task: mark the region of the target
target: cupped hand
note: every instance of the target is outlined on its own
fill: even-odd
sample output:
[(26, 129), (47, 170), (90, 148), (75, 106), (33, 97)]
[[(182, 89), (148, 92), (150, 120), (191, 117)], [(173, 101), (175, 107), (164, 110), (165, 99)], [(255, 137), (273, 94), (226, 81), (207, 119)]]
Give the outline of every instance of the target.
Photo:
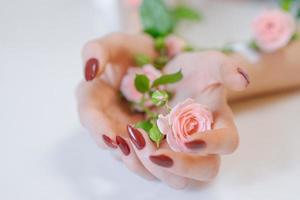
[(131, 35), (120, 33), (115, 33), (99, 39), (88, 42), (83, 51), (85, 81), (80, 82), (77, 90), (78, 108), (81, 122), (89, 131), (95, 139), (98, 145), (113, 151), (118, 151), (125, 165), (134, 172), (148, 179), (159, 179), (175, 188), (184, 188), (191, 180), (204, 181), (210, 180), (217, 175), (220, 163), (220, 154), (229, 153), (235, 150), (238, 144), (238, 136), (231, 111), (226, 102), (226, 88), (237, 90), (244, 90), (249, 83), (249, 79), (241, 67), (224, 55), (218, 52), (186, 53), (181, 54), (174, 58), (166, 67), (166, 72), (172, 72), (182, 69), (184, 80), (169, 88), (177, 93), (172, 102), (172, 105), (189, 97), (194, 99), (210, 108), (214, 116), (214, 121), (213, 129), (205, 134), (194, 134), (193, 141), (186, 145), (196, 153), (192, 154), (173, 152), (165, 142), (160, 149), (156, 148), (143, 130), (133, 128), (131, 125), (143, 117), (138, 114), (134, 114), (129, 111), (126, 105), (119, 96), (119, 88), (120, 82), (127, 68), (131, 66), (135, 54), (142, 53), (152, 57), (156, 56), (153, 47), (153, 41), (147, 35)]

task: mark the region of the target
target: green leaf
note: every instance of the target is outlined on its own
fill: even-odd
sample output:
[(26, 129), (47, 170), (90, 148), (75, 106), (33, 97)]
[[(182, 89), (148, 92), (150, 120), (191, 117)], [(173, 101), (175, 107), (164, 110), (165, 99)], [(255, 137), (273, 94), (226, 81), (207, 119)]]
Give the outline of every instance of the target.
[(192, 46), (188, 45), (186, 45), (183, 50), (184, 51), (188, 52), (195, 51), (195, 50)]
[(300, 38), (300, 34), (297, 32), (293, 34), (291, 38), (290, 42), (298, 40)]
[(250, 48), (256, 51), (259, 51), (260, 49), (256, 42), (254, 40), (250, 42), (249, 45)]
[(156, 122), (155, 120), (152, 124), (152, 127), (149, 132), (149, 136), (152, 141), (156, 143), (157, 147), (158, 149), (161, 141), (164, 137), (164, 135), (162, 134), (157, 126)]
[(151, 63), (151, 61), (150, 57), (146, 56), (148, 55), (141, 54), (137, 54), (136, 56), (135, 54), (134, 60), (137, 66), (143, 66), (147, 64)]
[(134, 81), (136, 89), (141, 93), (145, 93), (149, 91), (150, 87), (150, 81), (146, 75), (141, 74), (137, 74)]
[(291, 8), (294, 0), (280, 0), (280, 7), (285, 11), (289, 11)]
[(176, 20), (192, 20), (197, 21), (201, 19), (202, 17), (200, 13), (198, 11), (188, 7), (184, 5), (180, 5), (176, 7), (174, 8), (176, 9), (172, 10), (172, 15), (175, 19)]
[(143, 0), (143, 1), (140, 7), (140, 15), (143, 28), (144, 31), (154, 37), (163, 36), (167, 35), (168, 34), (173, 31), (175, 24), (175, 22), (166, 6), (162, 0)]
[(152, 87), (155, 87), (161, 85), (174, 83), (180, 81), (183, 77), (181, 70), (177, 72), (176, 73), (163, 75), (158, 78), (153, 82)]
[(169, 96), (168, 98), (168, 93), (165, 91), (156, 90), (156, 91), (151, 94), (151, 101), (157, 106), (162, 106), (166, 104), (168, 100)]
[(148, 133), (149, 133), (149, 132), (152, 127), (153, 126), (151, 122), (147, 121), (142, 121), (138, 122), (135, 126), (136, 128), (140, 128), (144, 130)]
[[(232, 47), (228, 46), (225, 46), (223, 47), (219, 50), (225, 54), (229, 54), (234, 52), (234, 49)], [(249, 47), (252, 48), (253, 50), (253, 47)], [(255, 48), (256, 50), (256, 47)]]

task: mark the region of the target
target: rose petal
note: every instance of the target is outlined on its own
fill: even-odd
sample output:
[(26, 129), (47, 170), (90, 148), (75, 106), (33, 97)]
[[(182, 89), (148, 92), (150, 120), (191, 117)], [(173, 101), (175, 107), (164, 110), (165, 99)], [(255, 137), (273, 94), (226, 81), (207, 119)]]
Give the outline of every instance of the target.
[(168, 122), (168, 116), (159, 115), (157, 120), (157, 124), (158, 128), (162, 134), (166, 135), (169, 131), (170, 133), (170, 126)]

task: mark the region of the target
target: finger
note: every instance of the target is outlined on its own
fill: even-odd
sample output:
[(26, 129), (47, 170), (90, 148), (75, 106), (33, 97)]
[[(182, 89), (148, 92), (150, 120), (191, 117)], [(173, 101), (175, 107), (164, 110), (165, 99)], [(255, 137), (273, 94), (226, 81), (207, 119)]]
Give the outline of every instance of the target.
[(153, 41), (149, 36), (140, 34), (134, 35), (123, 33), (113, 33), (101, 38), (90, 41), (85, 45), (82, 51), (83, 61), (85, 64), (85, 69), (84, 71), (85, 75), (85, 79), (88, 81), (92, 80), (96, 77), (103, 73), (108, 63), (131, 63), (133, 56), (140, 53), (153, 57), (155, 56), (155, 52), (153, 46)]
[(129, 139), (124, 138), (120, 136), (117, 136), (116, 139), (117, 144), (119, 148), (118, 149), (119, 152), (124, 163), (127, 168), (136, 174), (148, 180), (154, 180), (156, 179), (143, 165), (139, 160), (132, 146), (128, 140)]
[(225, 108), (215, 113), (214, 120), (215, 120), (214, 124), (213, 129), (208, 131), (192, 135), (191, 140), (184, 145), (194, 153), (209, 154), (228, 154), (233, 152), (237, 148), (239, 141), (238, 133), (234, 123), (232, 113), (228, 106)]
[[(107, 89), (103, 83), (99, 80), (92, 83), (85, 82), (81, 82), (78, 86), (76, 90), (76, 96), (78, 104), (77, 106), (78, 108), (79, 116), (81, 124), (87, 129), (94, 139), (99, 147), (109, 147), (108, 142), (115, 144), (114, 140), (115, 136), (114, 132), (111, 128), (111, 120), (108, 119), (101, 110), (102, 105), (108, 105), (111, 100), (110, 97), (114, 96), (113, 92)], [(103, 92), (106, 96), (106, 98), (101, 98)], [(101, 102), (98, 100), (101, 99)]]
[(156, 151), (156, 149), (153, 144), (149, 139), (147, 135), (144, 131), (140, 129), (136, 129), (128, 125), (127, 129), (130, 137), (133, 148), (135, 151), (137, 156), (143, 164), (148, 171), (149, 171), (156, 177), (170, 186), (177, 189), (181, 189), (186, 187), (188, 183), (188, 179), (173, 174), (169, 172), (164, 169), (166, 167), (170, 167), (171, 164), (172, 166), (173, 161), (171, 160), (164, 161), (166, 165), (163, 168), (154, 163), (150, 160), (149, 156)]
[(220, 77), (223, 82), (227, 88), (233, 90), (237, 91), (241, 91), (247, 88), (250, 83), (250, 79), (245, 69), (237, 62), (233, 60), (226, 57), (220, 66)]
[[(111, 97), (115, 96), (111, 89), (109, 91), (103, 82), (104, 81), (98, 80), (91, 83), (86, 82), (82, 82), (78, 87), (76, 93), (78, 101), (78, 107), (80, 119), (83, 126), (87, 128), (94, 138), (98, 146), (114, 151), (118, 148), (118, 157), (120, 155), (126, 166), (131, 170), (137, 174), (149, 180), (156, 179), (144, 168), (129, 144), (127, 140), (124, 139), (119, 136), (116, 137), (115, 131), (110, 128), (111, 126), (110, 121), (101, 109), (102, 106), (106, 107), (107, 103), (112, 103)], [(102, 98), (101, 99), (101, 105), (99, 99), (99, 94), (101, 96), (103, 91), (106, 95), (106, 98)], [(117, 137), (120, 140), (116, 140)]]
[[(92, 135), (99, 146), (103, 147), (107, 146), (103, 140), (102, 134), (107, 135), (110, 139), (114, 139), (116, 137), (115, 133), (122, 134), (124, 131), (124, 127), (120, 124), (126, 124), (129, 117), (126, 112), (122, 112), (122, 108), (119, 104), (119, 99), (115, 91), (111, 86), (101, 79), (98, 79), (92, 82), (88, 82), (82, 81), (77, 88), (76, 93), (78, 110), (81, 123)], [(118, 116), (117, 118), (114, 116)], [(134, 119), (134, 117), (131, 118)]]
[(176, 175), (196, 180), (201, 181), (207, 181), (211, 180), (216, 177), (218, 173), (220, 165), (220, 156), (216, 155), (201, 156), (184, 153), (179, 152), (175, 152), (168, 149), (159, 149), (150, 156), (152, 161), (158, 164), (163, 163), (163, 160), (167, 159), (172, 159), (174, 164), (170, 167), (165, 169), (169, 172)]

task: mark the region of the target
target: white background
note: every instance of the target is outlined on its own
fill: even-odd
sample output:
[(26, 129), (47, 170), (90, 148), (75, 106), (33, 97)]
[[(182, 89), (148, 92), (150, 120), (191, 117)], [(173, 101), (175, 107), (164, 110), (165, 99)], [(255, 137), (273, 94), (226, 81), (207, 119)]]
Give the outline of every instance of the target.
[[(84, 0), (31, 0), (23, 1), (12, 0), (6, 1), (0, 0), (0, 170), (0, 199), (7, 200), (84, 200), (89, 199), (110, 200), (123, 199), (140, 200), (161, 199), (165, 200), (184, 199), (194, 200), (199, 199), (214, 200), (237, 199), (250, 200), (254, 199), (291, 200), (299, 199), (300, 175), (300, 116), (300, 92), (298, 91), (242, 102), (233, 106), (241, 136), (240, 148), (232, 155), (224, 156), (220, 174), (216, 180), (208, 184), (193, 184), (188, 189), (181, 191), (172, 190), (162, 183), (145, 181), (131, 173), (119, 162), (114, 160), (108, 152), (99, 150), (78, 121), (74, 93), (76, 85), (82, 78), (82, 65), (80, 55), (81, 46), (89, 39), (119, 29), (115, 0), (107, 0), (90, 1)], [(204, 29), (211, 30), (208, 21), (198, 29), (190, 25), (190, 31), (186, 35), (190, 40), (194, 37), (197, 42), (209, 41), (205, 36)], [(212, 13), (227, 16), (237, 9), (230, 9), (225, 12), (219, 2), (206, 11), (208, 19), (217, 20)], [(218, 34), (206, 33), (206, 37), (211, 36), (211, 44), (218, 43), (215, 39), (218, 35), (228, 40), (229, 33), (220, 34), (222, 30), (231, 31), (237, 36), (237, 32), (222, 26)], [(254, 13), (258, 7), (256, 3), (252, 3), (243, 13)], [(242, 15), (238, 14), (234, 21)], [(250, 17), (245, 14), (245, 20)], [(213, 30), (217, 30), (217, 25)]]

